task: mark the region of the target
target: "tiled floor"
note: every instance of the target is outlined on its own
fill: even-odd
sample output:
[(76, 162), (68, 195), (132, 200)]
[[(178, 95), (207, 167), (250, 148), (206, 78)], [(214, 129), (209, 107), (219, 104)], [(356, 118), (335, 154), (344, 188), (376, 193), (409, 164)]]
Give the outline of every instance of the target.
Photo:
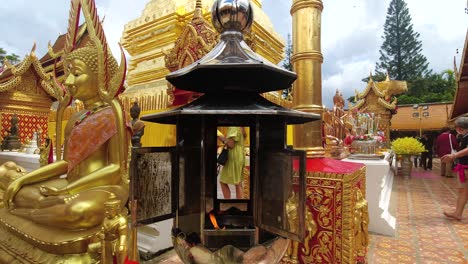
[(438, 177), (440, 164), (435, 158), (433, 171), (425, 171), (421, 168), (413, 169), (411, 179), (404, 179), (400, 176), (395, 176), (392, 197), (397, 200), (397, 207), (395, 211), (397, 222), (396, 237), (389, 237), (371, 234), (368, 258), (369, 263), (383, 264), (388, 263), (396, 264), (405, 263), (468, 263), (468, 210), (465, 210), (463, 221), (449, 220), (442, 215), (444, 210), (452, 211), (455, 203), (457, 188), (456, 178)]

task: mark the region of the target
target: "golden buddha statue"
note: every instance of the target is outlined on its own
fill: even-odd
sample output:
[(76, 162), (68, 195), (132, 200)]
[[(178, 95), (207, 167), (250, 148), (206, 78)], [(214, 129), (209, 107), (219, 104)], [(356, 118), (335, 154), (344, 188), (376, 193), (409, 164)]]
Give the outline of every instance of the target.
[[(117, 120), (111, 107), (100, 98), (98, 87), (98, 79), (97, 50), (93, 47), (83, 47), (72, 52), (66, 57), (69, 73), (65, 83), (72, 97), (80, 100), (84, 103), (85, 109), (73, 115), (70, 119), (65, 129), (65, 138), (64, 159), (37, 169), (11, 182), (5, 192), (3, 201), (12, 214), (27, 218), (37, 223), (72, 229), (89, 228), (101, 224), (104, 218), (104, 202), (108, 200), (111, 194), (115, 194), (123, 204), (127, 201), (128, 189), (124, 187), (121, 177), (118, 150), (120, 142), (117, 133)], [(111, 59), (111, 75), (117, 71), (117, 63)], [(59, 177), (66, 174), (65, 178)]]
[[(73, 254), (87, 254), (88, 245), (95, 241), (101, 226), (106, 218), (106, 205), (109, 200), (119, 204), (117, 215), (128, 215), (124, 207), (128, 197), (128, 167), (129, 136), (127, 132), (122, 109), (116, 98), (122, 87), (125, 71), (125, 59), (123, 55), (120, 67), (109, 52), (93, 0), (71, 0), (71, 8), (67, 40), (63, 58), (66, 79), (63, 87), (55, 82), (59, 101), (59, 108), (67, 105), (71, 98), (81, 100), (84, 105), (84, 109), (72, 115), (65, 127), (64, 154), (63, 158), (19, 177), (7, 177), (0, 182), (6, 182), (0, 186), (4, 192), (2, 201), (5, 207), (0, 213), (0, 227), (17, 237), (49, 253), (60, 255)], [(90, 37), (90, 44), (77, 49), (74, 42), (80, 15), (82, 9)]]

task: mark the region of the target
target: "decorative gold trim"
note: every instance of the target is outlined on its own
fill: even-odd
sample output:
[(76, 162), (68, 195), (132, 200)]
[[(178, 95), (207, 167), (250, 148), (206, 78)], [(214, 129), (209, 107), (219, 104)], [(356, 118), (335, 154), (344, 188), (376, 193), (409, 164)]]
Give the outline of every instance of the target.
[(391, 103), (389, 103), (382, 98), (378, 98), (378, 103), (382, 106), (388, 109), (393, 110), (396, 108), (396, 102), (394, 101)]
[(299, 52), (295, 54), (291, 57), (291, 63), (294, 63), (303, 60), (311, 60), (318, 61), (322, 63), (323, 63), (323, 56), (321, 52), (315, 51), (311, 51), (307, 52)]
[(0, 92), (5, 92), (10, 90), (11, 89), (15, 88), (21, 84), (22, 78), (21, 76), (17, 76), (11, 79), (6, 82), (0, 84)]
[[(341, 190), (341, 196), (335, 198), (335, 206), (336, 218), (330, 218), (325, 220), (328, 222), (332, 221), (337, 229), (332, 230), (325, 228), (329, 225), (324, 225), (320, 217), (315, 220), (323, 230), (316, 234), (318, 240), (321, 241), (320, 236), (328, 237), (328, 243), (323, 244), (311, 245), (310, 248), (302, 248), (302, 259), (304, 263), (317, 262), (321, 263), (326, 260), (316, 259), (318, 255), (317, 249), (323, 254), (327, 252), (333, 253), (335, 259), (329, 259), (328, 261), (340, 263), (356, 263), (356, 258), (358, 254), (365, 255), (365, 252), (360, 251), (355, 243), (355, 228), (354, 215), (356, 208), (356, 192), (360, 191), (364, 198), (366, 193), (365, 184), (365, 175), (366, 167), (364, 166), (359, 169), (349, 174), (318, 172), (307, 172), (307, 178), (308, 194), (311, 193), (309, 187), (314, 188), (324, 188), (327, 194), (327, 190)], [(341, 237), (337, 236), (336, 230), (341, 230)], [(330, 241), (333, 241), (333, 247), (327, 247)], [(359, 182), (360, 188), (356, 189)], [(320, 207), (317, 211), (322, 211)], [(369, 234), (363, 234), (367, 237)]]
[(323, 4), (322, 0), (298, 0), (297, 2), (293, 3), (291, 7), (290, 14), (292, 15), (299, 10), (305, 8), (310, 8), (308, 7), (319, 9), (317, 10), (323, 11)]

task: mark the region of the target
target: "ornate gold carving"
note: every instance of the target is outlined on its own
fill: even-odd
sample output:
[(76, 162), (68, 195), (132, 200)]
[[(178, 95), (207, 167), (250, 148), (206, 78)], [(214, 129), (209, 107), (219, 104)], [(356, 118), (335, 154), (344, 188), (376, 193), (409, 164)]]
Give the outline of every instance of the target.
[(26, 242), (15, 235), (10, 233), (8, 229), (0, 225), (0, 263), (18, 263), (27, 264), (50, 263), (92, 263), (91, 257), (87, 254), (81, 254), (65, 255), (49, 253), (37, 248), (35, 245)]
[(386, 135), (390, 135), (390, 123), (392, 115), (395, 113), (397, 103), (397, 99), (393, 96), (403, 93), (407, 91), (407, 83), (403, 81), (390, 80), (387, 74), (386, 81), (376, 82), (372, 79), (372, 74), (370, 74), (369, 80), (367, 86), (361, 94), (355, 89), (355, 104), (349, 104), (349, 110), (357, 110), (363, 112), (372, 112), (382, 117), (382, 122), (379, 123), (379, 130), (384, 131)]
[(354, 231), (355, 247), (356, 253), (358, 257), (363, 258), (366, 256), (367, 247), (369, 243), (368, 242), (369, 237), (368, 236), (368, 224), (369, 220), (368, 211), (368, 205), (361, 191), (357, 188), (355, 197), (356, 201), (354, 213)]
[[(22, 62), (18, 64), (19, 66), (18, 68), (8, 63), (7, 62), (7, 67), (11, 70), (12, 76), (9, 80), (5, 82), (0, 84), (0, 92), (4, 92), (15, 89), (17, 91), (21, 91), (29, 93), (38, 94), (44, 94), (44, 92), (50, 96), (56, 98), (55, 92), (53, 88), (49, 84), (51, 77), (45, 71), (40, 62), (35, 54), (35, 44), (30, 54), (26, 56)], [(33, 69), (39, 78), (36, 77), (32, 69)], [(41, 89), (37, 89), (40, 87)]]
[(357, 257), (364, 258), (366, 253), (365, 243), (367, 243), (368, 235), (365, 231), (367, 222), (367, 203), (364, 198), (365, 196), (365, 167), (362, 168), (349, 174), (344, 174), (317, 172), (308, 172), (306, 195), (306, 237), (303, 243), (290, 246), (287, 254), (283, 260), (284, 263), (355, 263)]
[[(177, 44), (184, 35), (186, 30), (191, 30), (190, 36), (195, 36), (193, 30), (199, 30), (193, 26), (192, 19), (198, 16), (207, 21), (211, 18), (209, 6), (213, 1), (202, 1), (202, 8), (198, 10), (196, 0), (187, 1), (173, 0), (155, 0), (147, 5), (141, 17), (128, 23), (125, 27), (122, 39), (123, 45), (132, 56), (129, 66), (129, 70), (127, 82), (130, 87), (122, 96), (122, 101), (126, 101), (124, 105), (125, 109), (129, 108), (132, 101), (137, 100), (141, 103), (142, 111), (152, 111), (165, 108), (164, 104), (172, 105), (173, 96), (173, 87), (168, 86), (164, 78), (169, 72), (165, 67), (165, 62), (169, 68), (184, 65), (197, 60), (199, 52), (209, 50), (210, 43), (205, 40), (205, 44), (195, 37), (189, 38), (197, 50), (177, 53), (173, 52)], [(261, 8), (261, 1), (255, 2), (256, 19), (254, 23), (251, 34), (245, 36), (246, 41), (250, 47), (264, 57), (276, 64), (282, 59), (284, 45), (279, 36), (273, 29), (272, 25)], [(154, 99), (148, 99), (149, 103), (145, 105), (140, 98), (141, 94), (152, 96), (156, 94)], [(208, 31), (213, 31), (210, 21), (207, 25)], [(217, 43), (218, 35), (214, 33), (213, 40)], [(192, 29), (185, 28), (187, 24), (192, 24)], [(162, 91), (166, 95), (159, 95)], [(149, 108), (155, 106), (163, 108)], [(196, 7), (194, 11), (192, 14), (193, 7)], [(178, 56), (181, 60), (177, 61)], [(172, 51), (172, 55), (168, 54)]]
[(6, 82), (2, 83), (0, 83), (0, 92), (4, 92), (14, 88), (18, 86), (20, 84), (22, 79), (21, 76), (16, 76)]

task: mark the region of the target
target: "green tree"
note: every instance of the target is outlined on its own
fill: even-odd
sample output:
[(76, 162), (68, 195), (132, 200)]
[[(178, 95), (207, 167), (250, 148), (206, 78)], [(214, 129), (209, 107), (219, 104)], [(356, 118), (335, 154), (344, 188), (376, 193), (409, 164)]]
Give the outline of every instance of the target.
[(426, 58), (422, 53), (422, 42), (419, 40), (420, 34), (414, 31), (409, 10), (404, 0), (391, 0), (387, 11), (387, 15), (384, 27), (384, 33), (382, 37), (384, 41), (380, 49), (380, 60), (376, 65), (376, 72), (379, 74), (385, 74), (387, 71), (392, 79), (403, 80), (413, 80), (429, 73), (428, 68), (428, 63)]
[(452, 101), (455, 93), (456, 85), (455, 76), (453, 70), (446, 70), (439, 73), (430, 73), (423, 77), (417, 78), (408, 82), (409, 90), (407, 94), (400, 95), (398, 98), (398, 104), (417, 104), (421, 103), (442, 102)]
[[(285, 49), (285, 57), (282, 64), (282, 67), (287, 70), (292, 71), (293, 69), (292, 65), (291, 60), (293, 53), (292, 43), (290, 34), (288, 34), (287, 41)], [(287, 99), (289, 98), (292, 91), (292, 87), (291, 87), (284, 89), (282, 92), (282, 97), (283, 99)]]
[(20, 59), (21, 58), (17, 55), (13, 53), (4, 57), (10, 62), (10, 63), (15, 64), (19, 63)]
[(2, 48), (0, 48), (0, 66), (3, 65), (5, 59), (7, 59), (10, 63), (15, 64), (19, 63), (20, 61), (20, 57), (14, 53), (8, 54), (7, 51)]
[[(372, 75), (372, 77), (373, 81), (380, 82), (385, 80), (387, 76), (386, 73), (380, 72), (376, 72), (376, 73)], [(367, 77), (362, 79), (363, 82), (368, 83), (370, 78), (369, 76)]]

